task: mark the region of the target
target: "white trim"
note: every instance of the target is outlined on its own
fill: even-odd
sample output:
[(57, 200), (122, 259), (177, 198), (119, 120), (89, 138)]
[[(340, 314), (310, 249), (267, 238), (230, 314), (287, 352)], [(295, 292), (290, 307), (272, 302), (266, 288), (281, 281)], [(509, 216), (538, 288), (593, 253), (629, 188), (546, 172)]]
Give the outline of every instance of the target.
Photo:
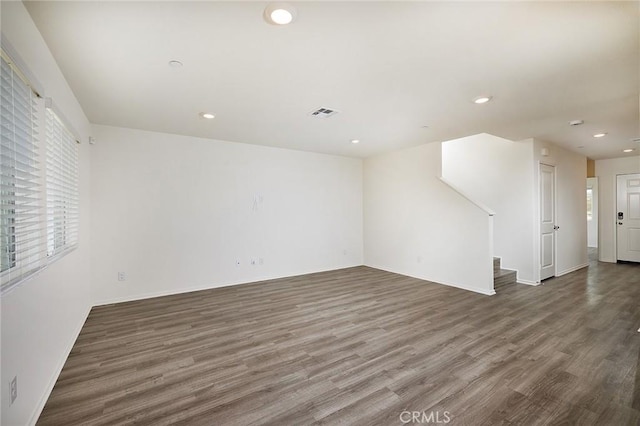
[(30, 419), (28, 424), (35, 426), (49, 398), (54, 387), (76, 341), (91, 311), (92, 307), (89, 307), (83, 317), (83, 319), (76, 327), (75, 332), (70, 340), (66, 345), (67, 349), (58, 363), (58, 366), (51, 377), (44, 393), (38, 403), (34, 412)]
[(208, 284), (171, 290), (152, 292), (113, 298), (100, 301), (94, 301), (94, 307), (141, 300), (188, 293), (226, 287), (242, 285), (286, 278), (290, 278), (325, 272), (336, 271), (344, 269), (356, 268), (365, 265), (359, 264), (357, 265), (345, 266), (333, 269), (314, 270), (293, 275), (282, 275), (262, 277), (255, 278), (250, 281), (234, 281)]
[(479, 288), (448, 283), (430, 281), (421, 277), (413, 276), (382, 268), (362, 264), (338, 268), (337, 269), (313, 271), (295, 275), (289, 275), (261, 278), (257, 280), (237, 282), (229, 282), (209, 285), (189, 287), (184, 289), (172, 290), (140, 294), (140, 295), (120, 297), (94, 302), (94, 307), (147, 299), (181, 294), (193, 292), (240, 285), (251, 284), (264, 281), (300, 276), (317, 273), (335, 271), (363, 266), (414, 278), (435, 284), (448, 286), (489, 296), (497, 294), (494, 290), (488, 291)]
[(496, 293), (494, 289), (492, 289), (488, 291), (474, 287), (464, 286), (463, 285), (447, 283), (430, 281), (422, 279), (425, 281), (436, 284), (443, 285), (468, 291), (484, 295), (489, 296), (495, 295)]
[(518, 279), (515, 281), (519, 284), (521, 284), (533, 286), (538, 286), (542, 283), (523, 279)]
[(568, 269), (563, 271), (559, 273), (556, 273), (556, 277), (559, 277), (584, 268), (589, 266), (589, 263), (587, 262)]
[[(113, 298), (94, 302), (94, 307), (109, 305), (155, 298), (182, 294), (213, 289), (218, 288), (234, 286), (253, 283), (278, 278), (268, 278), (263, 280), (242, 282), (228, 282), (216, 284), (188, 287), (179, 289), (162, 291), (145, 293)], [(279, 278), (285, 278), (284, 276)]]
[(469, 291), (480, 294), (490, 296), (497, 294), (493, 288), (493, 280), (492, 283), (492, 287), (490, 291), (475, 287), (443, 282), (439, 281), (438, 282), (427, 279), (426, 278), (399, 272), (393, 270), (388, 268), (377, 267), (364, 264), (364, 266), (375, 269), (409, 277), (424, 281), (429, 283), (451, 287)]

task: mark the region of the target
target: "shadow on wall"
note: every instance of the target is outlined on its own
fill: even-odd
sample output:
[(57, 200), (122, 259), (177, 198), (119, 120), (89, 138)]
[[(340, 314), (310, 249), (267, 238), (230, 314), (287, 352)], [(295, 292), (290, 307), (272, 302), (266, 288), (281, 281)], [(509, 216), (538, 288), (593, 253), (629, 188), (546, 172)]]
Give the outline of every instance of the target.
[(401, 274), (490, 295), (494, 294), (491, 250), (491, 237), (492, 217), (440, 180), (441, 160), (441, 144), (434, 143), (365, 159), (364, 165), (364, 251), (365, 265)]

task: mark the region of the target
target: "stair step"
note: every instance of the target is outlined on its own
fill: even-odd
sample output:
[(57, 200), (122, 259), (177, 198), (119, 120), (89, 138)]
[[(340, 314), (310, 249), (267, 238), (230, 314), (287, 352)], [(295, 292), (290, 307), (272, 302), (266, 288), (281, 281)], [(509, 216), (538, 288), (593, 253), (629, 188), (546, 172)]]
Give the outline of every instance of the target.
[(501, 267), (501, 262), (500, 258), (496, 257), (493, 257), (493, 268), (494, 276), (497, 274)]
[(498, 290), (499, 288), (503, 288), (511, 284), (515, 284), (516, 280), (517, 272), (510, 270), (500, 269), (494, 273), (494, 290)]

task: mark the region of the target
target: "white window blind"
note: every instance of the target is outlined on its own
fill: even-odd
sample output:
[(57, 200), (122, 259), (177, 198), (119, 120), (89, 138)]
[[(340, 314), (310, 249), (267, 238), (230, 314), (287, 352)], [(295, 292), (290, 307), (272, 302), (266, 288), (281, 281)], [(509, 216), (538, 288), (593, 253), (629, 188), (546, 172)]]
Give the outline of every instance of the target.
[(43, 199), (38, 152), (38, 140), (37, 97), (19, 73), (3, 55), (1, 63), (0, 82), (0, 127), (1, 131), (0, 154), (0, 287), (2, 293), (43, 266), (46, 258), (46, 248), (42, 225)]
[(52, 109), (46, 108), (46, 131), (47, 153), (46, 182), (47, 228), (47, 256), (55, 256), (75, 247), (78, 240), (78, 223), (79, 219), (78, 204), (78, 145), (75, 139)]

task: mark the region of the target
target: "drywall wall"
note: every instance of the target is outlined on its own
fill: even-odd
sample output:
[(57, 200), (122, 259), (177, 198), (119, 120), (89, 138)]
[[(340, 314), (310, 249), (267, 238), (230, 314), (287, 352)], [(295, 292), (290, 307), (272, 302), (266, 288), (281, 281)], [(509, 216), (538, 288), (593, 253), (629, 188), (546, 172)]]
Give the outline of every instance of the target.
[[(96, 304), (127, 300), (348, 267), (362, 264), (362, 160), (274, 148), (104, 126), (93, 126), (97, 144), (92, 146), (92, 274), (93, 296)], [(126, 274), (124, 281), (118, 281), (118, 271)]]
[(640, 156), (629, 157), (610, 159), (596, 160), (595, 169), (596, 176), (598, 177), (599, 197), (599, 216), (598, 227), (599, 235), (598, 252), (600, 261), (609, 262), (617, 262), (616, 237), (616, 175), (621, 174), (640, 173)]
[[(80, 145), (80, 219), (79, 248), (59, 259), (37, 275), (3, 296), (1, 300), (1, 376), (0, 380), (2, 405), (1, 424), (9, 426), (21, 426), (35, 423), (91, 306), (90, 301), (89, 245), (90, 211), (89, 197), (90, 183), (90, 160), (87, 142)], [(42, 38), (21, 2), (4, 2), (0, 3), (1, 15), (2, 43), (10, 45), (10, 50), (20, 56), (15, 59), (39, 83), (43, 96), (51, 97), (83, 141), (88, 139), (90, 128), (89, 123)], [(17, 375), (18, 395), (14, 403), (10, 404), (8, 388), (9, 381)]]
[(515, 142), (487, 134), (476, 135), (442, 143), (442, 175), (446, 179), (475, 197), (495, 212), (494, 221), (494, 256), (500, 257), (502, 268), (516, 270), (518, 281), (532, 283), (535, 279), (535, 269), (532, 260), (534, 200), (533, 170), (530, 168), (533, 160), (532, 140)]
[(492, 218), (487, 214), (439, 180), (441, 168), (441, 151), (439, 142), (369, 158), (364, 161), (364, 252), (365, 264), (372, 267), (487, 294), (494, 294), (493, 285), (491, 234)]
[[(590, 189), (592, 192), (592, 214), (591, 218), (587, 220), (587, 239), (588, 247), (593, 248), (598, 248), (598, 177), (587, 177), (587, 189)], [(595, 163), (594, 161), (593, 169), (595, 174)]]
[[(560, 227), (556, 234), (556, 275), (562, 275), (587, 265), (586, 216), (586, 157), (559, 147), (552, 143), (534, 139), (514, 142), (486, 134), (480, 134), (469, 137), (443, 143), (443, 176), (496, 212), (494, 220), (494, 255), (502, 258), (502, 268), (518, 270), (518, 282), (529, 284), (539, 283), (539, 239), (538, 235), (539, 199), (538, 175), (540, 163), (556, 166), (556, 222)], [(545, 155), (542, 155), (542, 148), (546, 148)]]
[[(534, 157), (534, 166), (533, 164), (535, 188), (538, 189), (539, 163), (555, 166), (556, 174), (556, 225), (560, 227), (556, 233), (556, 276), (560, 276), (584, 267), (588, 266), (586, 210), (586, 157), (562, 148), (550, 142), (534, 139), (533, 153)], [(539, 265), (539, 238), (534, 238), (535, 246), (534, 253), (537, 265)], [(536, 235), (538, 235), (539, 210), (536, 208), (535, 229)], [(535, 191), (536, 198), (535, 205), (539, 206), (539, 190)], [(546, 148), (547, 155), (542, 156), (543, 148)]]

